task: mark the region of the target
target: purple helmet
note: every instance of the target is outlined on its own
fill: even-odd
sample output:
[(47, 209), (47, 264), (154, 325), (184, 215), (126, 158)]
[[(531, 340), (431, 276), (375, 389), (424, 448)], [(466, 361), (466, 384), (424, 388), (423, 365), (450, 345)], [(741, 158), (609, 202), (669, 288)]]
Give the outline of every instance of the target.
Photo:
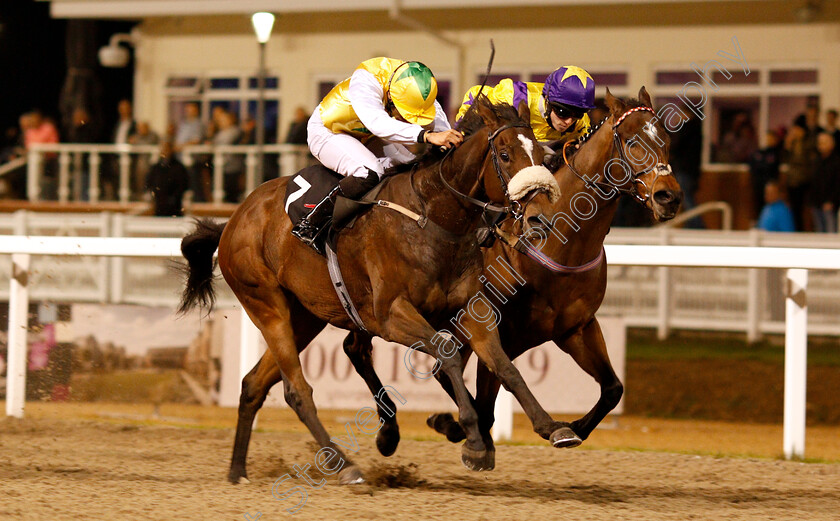
[(543, 96), (548, 103), (565, 105), (585, 110), (589, 110), (595, 107), (594, 101), (595, 93), (595, 81), (588, 72), (578, 66), (568, 65), (557, 69), (546, 78), (543, 90)]

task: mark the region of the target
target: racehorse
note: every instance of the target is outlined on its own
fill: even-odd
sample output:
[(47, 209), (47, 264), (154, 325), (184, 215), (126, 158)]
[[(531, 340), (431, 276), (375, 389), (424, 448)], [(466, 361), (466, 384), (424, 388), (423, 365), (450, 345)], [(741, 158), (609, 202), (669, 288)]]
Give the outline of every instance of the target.
[[(482, 98), (471, 115), (482, 127), (442, 160), (421, 160), (410, 174), (387, 177), (377, 198), (409, 208), (417, 220), (381, 207), (365, 213), (339, 235), (336, 248), (347, 289), (355, 303), (366, 332), (434, 356), (439, 353), (433, 341), (444, 342), (434, 328), (459, 313), (481, 289), (482, 258), (474, 233), (485, 211), (496, 203), (506, 203), (508, 181), (521, 170), (543, 169), (533, 150), (540, 150), (527, 119), (527, 111), (492, 105)], [(263, 184), (248, 196), (225, 225), (202, 220), (182, 241), (182, 253), (188, 262), (188, 276), (180, 310), (213, 303), (213, 252), (218, 248), (218, 262), (223, 277), (267, 342), (268, 349), (256, 366), (243, 378), (234, 448), (228, 479), (234, 483), (247, 481), (246, 458), (253, 420), (273, 384), (283, 379), (285, 399), (325, 452), (342, 484), (362, 482), (361, 472), (331, 439), (318, 418), (310, 386), (302, 375), (299, 354), (328, 323), (344, 329), (363, 331), (353, 323), (335, 293), (323, 258), (290, 234), (291, 224), (282, 206), (288, 180), (280, 178)], [(471, 336), (470, 347), (488, 367), (492, 368), (521, 403), (540, 434), (547, 439), (565, 435), (569, 424), (554, 422), (540, 406), (501, 347), (497, 332), (467, 313), (459, 323)], [(440, 358), (439, 371), (447, 374), (467, 441), (462, 448), (462, 463), (472, 471), (487, 468), (485, 443), (479, 431), (472, 397), (464, 386), (459, 352)], [(377, 447), (385, 454), (393, 453), (399, 440), (399, 430), (386, 427), (377, 432)]]
[[(612, 368), (596, 314), (603, 300), (607, 281), (607, 264), (602, 246), (616, 211), (619, 194), (625, 193), (646, 206), (659, 222), (674, 218), (681, 202), (682, 192), (668, 166), (669, 136), (655, 116), (649, 95), (642, 86), (637, 99), (624, 102), (607, 92), (606, 99), (609, 115), (597, 130), (592, 132), (568, 162), (554, 174), (562, 194), (555, 202), (544, 190), (538, 189), (520, 200), (526, 205), (521, 219), (508, 219), (497, 228), (501, 240), (484, 250), (485, 276), (491, 278), (488, 268), (503, 257), (526, 282), (521, 289), (509, 272), (495, 271), (492, 276), (505, 275), (507, 280), (496, 285), (502, 300), (492, 292), (487, 292), (501, 313), (500, 334), (506, 354), (512, 359), (547, 341), (553, 341), (600, 384), (600, 398), (588, 414), (570, 424), (573, 434), (556, 446), (571, 447), (579, 445), (618, 403), (623, 393), (623, 386)], [(476, 397), (479, 427), (488, 450), (488, 466), (492, 467), (493, 443), (490, 430), (494, 422), (494, 406), (500, 383), (487, 367), (478, 363)], [(454, 443), (464, 439), (463, 427), (448, 413), (430, 415), (427, 423)], [(370, 353), (370, 336), (354, 332), (345, 341), (355, 352)], [(367, 362), (358, 371), (366, 380), (372, 378), (373, 366)], [(452, 390), (444, 375), (437, 374), (444, 388)], [(393, 416), (385, 415), (382, 420), (396, 422)], [(461, 360), (465, 365), (469, 355), (467, 351)], [(506, 291), (505, 287), (518, 288), (516, 292)]]

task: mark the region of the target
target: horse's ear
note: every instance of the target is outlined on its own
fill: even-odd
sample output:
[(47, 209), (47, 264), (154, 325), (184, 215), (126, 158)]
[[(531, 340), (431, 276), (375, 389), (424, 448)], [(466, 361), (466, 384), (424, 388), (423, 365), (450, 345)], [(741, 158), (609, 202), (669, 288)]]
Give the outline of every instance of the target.
[(625, 112), (625, 106), (623, 102), (619, 99), (613, 96), (607, 86), (606, 90), (605, 103), (611, 114), (615, 116), (619, 116)]
[(476, 98), (474, 103), (476, 111), (479, 115), (487, 128), (493, 130), (498, 126), (498, 117), (496, 114), (488, 97), (482, 94), (477, 97)]
[(653, 108), (652, 102), (650, 97), (644, 86), (642, 86), (638, 94), (639, 101), (643, 103), (645, 107)]
[(521, 120), (530, 124), (530, 109), (526, 101), (522, 100), (517, 108), (518, 114)]

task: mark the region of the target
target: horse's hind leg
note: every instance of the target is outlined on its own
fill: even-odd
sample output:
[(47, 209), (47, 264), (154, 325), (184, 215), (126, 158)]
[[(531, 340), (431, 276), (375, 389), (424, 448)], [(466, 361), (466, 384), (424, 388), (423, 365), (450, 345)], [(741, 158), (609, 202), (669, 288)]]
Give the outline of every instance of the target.
[[(247, 482), (246, 462), (248, 448), (255, 416), (262, 406), (269, 391), (276, 383), (282, 381), (282, 373), (272, 352), (269, 348), (264, 354), (252, 370), (243, 378), (240, 399), (236, 432), (233, 451), (228, 479), (233, 483)], [(293, 309), (295, 341), (298, 351), (302, 351), (311, 340), (323, 329), (324, 325), (298, 304)]]
[(387, 389), (383, 386), (373, 366), (371, 336), (361, 332), (350, 332), (343, 342), (344, 351), (351, 361), (356, 371), (364, 380), (372, 394), (376, 403), (378, 415), (384, 423), (377, 433), (376, 438), (377, 448), (382, 455), (387, 457), (392, 455), (396, 450), (400, 440), (399, 428), (396, 417), (396, 407)]
[[(291, 324), (289, 303), (286, 296), (275, 291), (268, 294), (260, 294), (260, 299), (240, 298), (252, 319), (262, 332), (283, 376), (284, 388), (284, 396), (288, 404), (306, 426), (320, 447), (333, 451), (327, 461), (330, 473), (337, 472), (340, 484), (361, 483), (363, 479), (360, 471), (331, 439), (328, 433), (319, 419), (312, 395), (312, 389), (304, 377), (301, 366), (295, 337)], [(352, 444), (354, 450), (358, 450), (351, 431), (351, 439), (347, 441)]]
[(554, 341), (566, 352), (571, 355), (578, 365), (599, 383), (601, 391), (599, 399), (593, 408), (585, 416), (571, 423), (572, 430), (584, 441), (609, 412), (613, 410), (620, 400), (623, 393), (623, 386), (616, 374), (610, 362), (605, 342), (597, 319), (593, 319), (577, 333), (562, 341)]
[(266, 351), (257, 364), (243, 379), (238, 412), (238, 416), (234, 446), (228, 478), (231, 483), (247, 483), (246, 465), (247, 454), (254, 418), (261, 407), (271, 387), (282, 379), (281, 372), (270, 351)]

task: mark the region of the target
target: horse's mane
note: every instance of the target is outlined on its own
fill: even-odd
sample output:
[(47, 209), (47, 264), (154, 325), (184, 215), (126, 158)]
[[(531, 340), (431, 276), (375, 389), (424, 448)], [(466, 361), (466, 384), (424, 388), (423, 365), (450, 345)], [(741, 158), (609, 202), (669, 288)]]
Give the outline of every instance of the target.
[[(445, 154), (438, 147), (429, 146), (425, 152), (409, 163), (389, 168), (386, 175), (391, 175), (408, 171), (416, 167), (419, 168), (441, 161)], [(474, 103), (480, 103), (491, 109), (497, 117), (505, 124), (530, 123), (521, 119), (516, 109), (508, 104), (502, 103), (496, 104), (491, 102), (487, 97), (482, 95), (476, 98)], [(465, 141), (470, 139), (486, 125), (476, 110), (468, 110), (465, 115), (458, 123), (457, 127), (465, 136)]]
[[(483, 105), (491, 109), (498, 118), (507, 124), (530, 123), (521, 119), (516, 108), (506, 103), (492, 103), (486, 96), (482, 95), (474, 99), (474, 103)], [(472, 136), (479, 130), (484, 127), (484, 121), (476, 110), (468, 110), (458, 124), (458, 128), (468, 137)]]
[[(588, 132), (582, 136), (578, 141), (580, 145), (584, 144), (589, 138), (593, 136), (606, 121), (609, 117), (609, 113), (602, 121), (596, 123), (592, 122)], [(645, 104), (636, 98), (630, 98), (626, 100), (622, 100), (625, 105), (625, 110), (645, 106)]]

